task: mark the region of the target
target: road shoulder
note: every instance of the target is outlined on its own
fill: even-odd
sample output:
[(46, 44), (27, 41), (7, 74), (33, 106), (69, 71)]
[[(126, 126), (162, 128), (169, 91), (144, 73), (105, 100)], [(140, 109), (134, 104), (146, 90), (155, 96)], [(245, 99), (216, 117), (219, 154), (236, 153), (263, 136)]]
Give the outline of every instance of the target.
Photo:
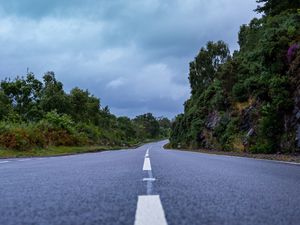
[(207, 154), (218, 155), (232, 157), (239, 157), (256, 159), (261, 160), (269, 160), (276, 161), (293, 164), (299, 164), (300, 166), (300, 155), (284, 154), (254, 154), (238, 152), (229, 152), (213, 150), (197, 149), (179, 149), (169, 148), (167, 144), (164, 147), (164, 149), (171, 150), (175, 150), (186, 151), (202, 153)]

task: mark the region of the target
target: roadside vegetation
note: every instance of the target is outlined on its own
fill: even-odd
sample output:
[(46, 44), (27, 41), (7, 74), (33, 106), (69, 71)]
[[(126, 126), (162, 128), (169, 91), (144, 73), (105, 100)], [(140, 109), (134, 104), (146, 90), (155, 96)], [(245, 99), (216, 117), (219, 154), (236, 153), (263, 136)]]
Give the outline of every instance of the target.
[[(14, 79), (6, 79), (0, 82), (0, 157), (18, 156), (49, 155), (72, 153), (105, 149), (130, 147), (146, 141), (160, 139), (168, 137), (170, 130), (170, 121), (166, 118), (155, 118), (150, 112), (132, 119), (125, 117), (118, 117), (112, 114), (107, 106), (102, 107), (99, 99), (88, 92), (77, 87), (72, 89), (70, 93), (66, 93), (63, 88), (63, 84), (55, 78), (54, 72), (47, 72), (43, 77), (43, 81), (36, 79), (33, 73), (26, 74), (26, 77), (18, 77)], [(66, 146), (72, 146), (72, 148), (66, 148)]]
[(300, 149), (300, 4), (299, 0), (259, 0), (260, 6), (255, 10), (262, 14), (262, 18), (255, 18), (247, 25), (241, 25), (238, 37), (240, 49), (231, 54), (227, 44), (222, 41), (214, 42), (208, 42), (206, 46), (201, 48), (200, 52), (190, 64), (189, 78), (191, 89), (191, 97), (184, 104), (184, 113), (177, 116), (172, 126), (170, 147), (176, 148), (207, 149), (252, 153), (299, 153)]

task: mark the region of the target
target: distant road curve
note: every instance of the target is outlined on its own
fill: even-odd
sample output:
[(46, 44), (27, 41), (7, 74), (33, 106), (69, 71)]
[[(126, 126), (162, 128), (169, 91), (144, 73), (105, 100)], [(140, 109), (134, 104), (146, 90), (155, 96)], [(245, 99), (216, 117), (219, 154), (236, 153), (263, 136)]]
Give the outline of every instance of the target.
[(255, 225), (300, 224), (300, 165), (252, 159), (162, 149), (165, 142), (149, 143), (134, 150), (111, 151), (59, 157), (18, 159), (6, 159), (0, 160), (0, 225), (35, 225), (46, 224), (57, 225), (112, 224), (145, 225), (149, 224), (156, 225), (229, 224), (227, 225), (244, 224)]

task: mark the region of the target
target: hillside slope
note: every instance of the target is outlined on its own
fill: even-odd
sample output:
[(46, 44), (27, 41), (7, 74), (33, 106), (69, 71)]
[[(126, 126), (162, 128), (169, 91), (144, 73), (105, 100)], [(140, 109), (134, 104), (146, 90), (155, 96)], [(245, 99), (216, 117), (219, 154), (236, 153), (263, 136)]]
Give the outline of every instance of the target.
[(240, 50), (230, 54), (228, 47), (224, 42), (210, 42), (200, 50), (194, 61), (190, 63), (189, 79), (191, 88), (191, 98), (185, 102), (184, 113), (177, 116), (173, 126), (170, 140), (172, 147), (219, 149), (227, 151), (231, 150), (243, 152), (260, 153), (292, 153), (300, 150), (300, 37), (300, 1), (260, 0), (261, 6), (256, 9), (264, 15), (259, 19), (255, 18), (247, 25), (241, 25), (238, 42), (240, 46)]

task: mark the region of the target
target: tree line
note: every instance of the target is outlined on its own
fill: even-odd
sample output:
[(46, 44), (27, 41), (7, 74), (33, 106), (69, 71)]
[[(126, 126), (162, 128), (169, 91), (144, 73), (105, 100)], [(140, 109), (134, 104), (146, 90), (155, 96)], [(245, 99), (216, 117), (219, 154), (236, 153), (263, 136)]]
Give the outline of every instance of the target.
[(77, 87), (73, 88), (68, 94), (64, 91), (62, 82), (58, 81), (55, 76), (54, 72), (46, 72), (42, 81), (36, 79), (33, 73), (29, 73), (24, 77), (18, 77), (14, 79), (6, 79), (1, 81), (0, 86), (0, 148), (23, 150), (37, 148), (44, 148), (50, 146), (74, 146), (93, 145), (116, 146), (129, 146), (147, 140), (168, 137), (170, 130), (170, 120), (164, 117), (156, 118), (150, 113), (138, 116), (133, 119), (126, 117), (118, 117), (112, 114), (107, 106), (103, 107), (101, 105), (100, 99), (93, 95), (87, 90), (83, 90)]
[(300, 0), (258, 0), (259, 5), (255, 11), (263, 14), (261, 18), (255, 18), (247, 25), (241, 25), (238, 37), (239, 49), (231, 54), (227, 44), (222, 41), (215, 42), (209, 41), (206, 46), (201, 48), (199, 53), (190, 64), (189, 80), (191, 89), (191, 97), (184, 103), (184, 113), (177, 116), (172, 126), (171, 139), (171, 146), (176, 147), (217, 149), (227, 151), (235, 151), (257, 153), (297, 152), (300, 148), (300, 27)]

